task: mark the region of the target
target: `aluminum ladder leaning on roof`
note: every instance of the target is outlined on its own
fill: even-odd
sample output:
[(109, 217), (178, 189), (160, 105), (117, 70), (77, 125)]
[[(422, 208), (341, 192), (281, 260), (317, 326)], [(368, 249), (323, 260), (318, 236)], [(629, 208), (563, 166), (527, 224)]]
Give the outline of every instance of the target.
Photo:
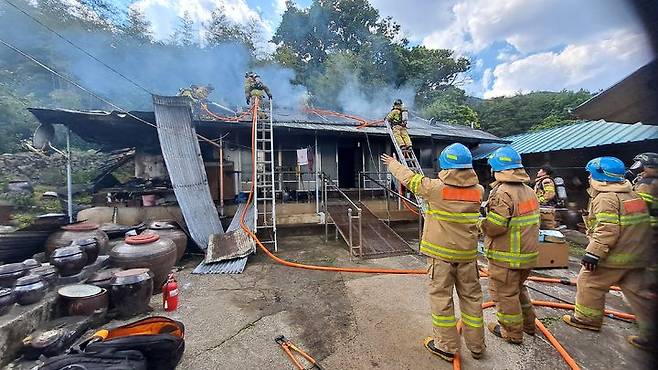
[(256, 224), (256, 231), (264, 230), (260, 239), (263, 244), (274, 246), (274, 251), (278, 251), (278, 246), (276, 234), (276, 211), (275, 200), (276, 196), (274, 178), (273, 132), (272, 100), (269, 98), (269, 117), (266, 119), (260, 119), (256, 110), (256, 129), (253, 146), (256, 152), (256, 176), (254, 196), (254, 201), (255, 205), (254, 209)]
[[(424, 173), (414, 152), (411, 148), (404, 150), (401, 149), (395, 137), (391, 126), (387, 119), (385, 120), (385, 124), (393, 145), (396, 151), (398, 158), (402, 164), (403, 164), (413, 171), (419, 174), (424, 175)], [(414, 194), (415, 198), (417, 202), (420, 206), (423, 212), (427, 210), (427, 202), (418, 195)]]

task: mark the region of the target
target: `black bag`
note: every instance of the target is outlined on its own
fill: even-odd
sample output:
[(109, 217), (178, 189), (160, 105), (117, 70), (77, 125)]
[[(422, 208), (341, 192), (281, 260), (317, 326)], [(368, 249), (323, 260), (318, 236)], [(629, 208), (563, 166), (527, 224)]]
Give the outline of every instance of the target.
[(47, 359), (43, 365), (38, 369), (43, 370), (146, 370), (147, 368), (145, 357), (138, 351), (117, 351), (119, 352), (93, 354), (81, 353), (67, 354), (54, 357)]
[(115, 328), (97, 331), (92, 338), (82, 344), (81, 349), (88, 354), (113, 353), (118, 351), (135, 350), (143, 354), (146, 360), (148, 370), (172, 370), (176, 368), (184, 352), (184, 324), (165, 317), (154, 316)]

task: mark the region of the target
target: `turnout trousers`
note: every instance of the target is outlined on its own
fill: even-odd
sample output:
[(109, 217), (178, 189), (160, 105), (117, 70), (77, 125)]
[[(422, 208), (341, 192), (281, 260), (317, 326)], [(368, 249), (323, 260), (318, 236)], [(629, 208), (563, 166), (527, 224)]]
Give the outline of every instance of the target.
[(455, 288), (459, 299), (464, 339), (469, 350), (480, 354), (485, 349), (483, 325), (482, 306), (483, 295), (479, 281), (479, 275), (476, 261), (466, 262), (448, 262), (428, 257), (429, 294), (432, 317), (434, 340), (435, 347), (445, 352), (454, 353), (459, 350), (461, 342), (459, 334), (456, 327), (457, 323), (453, 302), (453, 292)]
[(398, 146), (403, 147), (411, 147), (412, 145), (410, 137), (407, 128), (400, 125), (393, 125), (392, 128), (393, 134)]
[(526, 286), (525, 288), (524, 283), (529, 276), (531, 271), (530, 269), (510, 269), (489, 263), (489, 289), (491, 297), (495, 304), (497, 311), (496, 316), (501, 328), (501, 334), (506, 338), (510, 338), (520, 342), (523, 338), (523, 332), (535, 333), (535, 320), (536, 316)]
[(599, 266), (595, 271), (591, 272), (581, 268), (577, 281), (577, 289), (575, 311), (574, 315), (577, 320), (592, 326), (601, 327), (603, 318), (605, 305), (605, 296), (611, 285), (619, 285), (628, 301), (640, 327), (640, 335), (644, 337), (653, 333), (652, 316), (653, 299), (649, 290), (650, 281), (644, 269), (640, 268), (631, 269), (603, 267)]

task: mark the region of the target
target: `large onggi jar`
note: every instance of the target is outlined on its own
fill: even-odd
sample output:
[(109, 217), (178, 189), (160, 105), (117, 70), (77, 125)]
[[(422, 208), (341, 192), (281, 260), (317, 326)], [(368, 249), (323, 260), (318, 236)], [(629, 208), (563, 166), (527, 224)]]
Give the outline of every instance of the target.
[(101, 255), (108, 254), (109, 250), (109, 239), (106, 233), (100, 229), (98, 224), (86, 222), (82, 222), (74, 224), (62, 226), (60, 230), (50, 235), (46, 242), (46, 257), (49, 257), (55, 249), (68, 246), (74, 241), (78, 240), (95, 238), (98, 242)]
[(136, 236), (127, 236), (124, 241), (113, 247), (110, 253), (110, 262), (113, 266), (125, 269), (142, 268), (148, 268), (154, 273), (154, 291), (159, 292), (176, 262), (177, 251), (176, 246), (172, 240), (161, 237), (155, 234), (141, 234)]
[(176, 246), (177, 250), (176, 264), (179, 262), (185, 253), (188, 241), (187, 234), (174, 223), (170, 221), (154, 221), (149, 223), (147, 229), (144, 234), (152, 233), (158, 235), (162, 238), (171, 239)]

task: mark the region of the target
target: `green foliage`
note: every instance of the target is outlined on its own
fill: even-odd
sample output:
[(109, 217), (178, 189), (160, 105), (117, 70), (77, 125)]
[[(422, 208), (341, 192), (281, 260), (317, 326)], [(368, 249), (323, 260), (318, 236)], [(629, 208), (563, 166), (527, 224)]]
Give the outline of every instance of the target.
[(193, 27), (193, 21), (189, 12), (185, 10), (183, 17), (179, 17), (179, 24), (174, 32), (171, 37), (171, 43), (175, 45), (184, 46), (191, 46), (195, 44), (195, 37)]
[(239, 43), (243, 45), (253, 52), (255, 51), (255, 48), (253, 36), (256, 32), (254, 23), (250, 22), (246, 25), (241, 25), (231, 22), (225, 14), (226, 12), (224, 8), (220, 6), (212, 12), (210, 21), (205, 25), (206, 37), (206, 41), (209, 46), (218, 45), (222, 43), (231, 42)]
[(575, 118), (571, 112), (573, 108), (590, 98), (592, 94), (584, 90), (580, 90), (576, 92), (566, 90), (559, 92), (535, 92), (523, 95), (518, 95), (511, 97), (500, 97), (484, 100), (472, 105), (480, 117), (482, 128), (494, 134), (501, 136), (508, 136), (525, 132), (534, 127), (537, 129), (547, 127), (553, 127), (572, 122)]
[(154, 40), (150, 21), (137, 9), (131, 7), (128, 12), (128, 17), (126, 22), (123, 26), (122, 29), (125, 36), (130, 39), (136, 40), (143, 43), (152, 43)]

